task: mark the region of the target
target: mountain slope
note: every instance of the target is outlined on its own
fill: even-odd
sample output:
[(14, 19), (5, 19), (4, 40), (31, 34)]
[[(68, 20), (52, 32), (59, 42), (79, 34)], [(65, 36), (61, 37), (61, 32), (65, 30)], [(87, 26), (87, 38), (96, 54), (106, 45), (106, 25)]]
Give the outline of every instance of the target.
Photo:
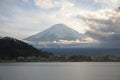
[(76, 31), (70, 28), (63, 24), (58, 24), (54, 25), (51, 27), (42, 32), (39, 33), (29, 37), (23, 40), (25, 40), (35, 42), (50, 42), (62, 40), (69, 40), (67, 41), (73, 40), (80, 39), (80, 35), (81, 37), (80, 33), (79, 33)]
[(6, 59), (12, 58), (16, 58), (20, 56), (24, 57), (37, 56), (46, 57), (47, 54), (49, 54), (40, 50), (38, 50), (30, 45), (29, 45), (26, 43), (19, 40), (8, 37), (3, 37), (5, 38), (1, 38), (0, 41), (0, 57), (1, 59), (5, 59), (8, 58)]

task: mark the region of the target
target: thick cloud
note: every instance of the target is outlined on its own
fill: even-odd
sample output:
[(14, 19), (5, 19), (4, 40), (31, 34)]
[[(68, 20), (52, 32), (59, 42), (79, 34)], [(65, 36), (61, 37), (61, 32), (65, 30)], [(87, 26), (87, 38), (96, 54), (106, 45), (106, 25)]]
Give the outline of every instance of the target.
[(83, 19), (88, 26), (89, 26), (89, 30), (86, 31), (85, 35), (88, 37), (90, 37), (96, 40), (100, 43), (101, 46), (110, 47), (120, 47), (120, 11), (116, 10), (103, 10), (102, 12), (100, 11), (99, 13), (99, 11), (96, 13), (91, 14), (85, 17), (79, 15), (78, 17), (77, 15), (78, 18)]

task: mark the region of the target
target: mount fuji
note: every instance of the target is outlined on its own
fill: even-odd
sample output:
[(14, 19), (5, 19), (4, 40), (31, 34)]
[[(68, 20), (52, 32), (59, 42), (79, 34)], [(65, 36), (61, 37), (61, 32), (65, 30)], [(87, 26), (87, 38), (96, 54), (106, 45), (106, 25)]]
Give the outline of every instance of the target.
[(77, 39), (80, 39), (80, 35), (81, 37), (80, 33), (70, 28), (63, 24), (57, 24), (53, 25), (53, 26), (49, 28), (44, 31), (34, 35), (27, 38), (24, 40), (35, 42), (37, 43), (42, 42), (55, 42), (63, 40), (68, 41), (73, 41)]
[(47, 29), (42, 32), (40, 32), (37, 34), (36, 34), (24, 39), (25, 41), (29, 43), (38, 48), (51, 48), (62, 47), (66, 47), (71, 46), (71, 44), (75, 43), (74, 46), (76, 43), (76, 42), (80, 43), (79, 42), (81, 38), (81, 34), (78, 32), (69, 27), (64, 24), (56, 24)]

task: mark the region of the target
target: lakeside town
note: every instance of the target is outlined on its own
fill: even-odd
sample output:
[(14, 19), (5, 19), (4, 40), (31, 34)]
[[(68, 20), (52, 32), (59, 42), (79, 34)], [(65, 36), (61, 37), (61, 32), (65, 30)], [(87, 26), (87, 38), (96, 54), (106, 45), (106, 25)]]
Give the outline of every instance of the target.
[(120, 57), (107, 55), (101, 56), (91, 56), (77, 55), (68, 56), (64, 55), (51, 55), (47, 58), (39, 56), (37, 57), (38, 56), (24, 57), (20, 56), (16, 58), (13, 59), (9, 58), (4, 59), (0, 59), (0, 62), (119, 62), (120, 61)]

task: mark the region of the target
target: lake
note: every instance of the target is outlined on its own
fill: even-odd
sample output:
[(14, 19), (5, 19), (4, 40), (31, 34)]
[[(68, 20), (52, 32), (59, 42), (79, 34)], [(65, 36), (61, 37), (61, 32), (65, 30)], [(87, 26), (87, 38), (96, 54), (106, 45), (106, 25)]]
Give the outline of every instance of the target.
[(0, 63), (0, 80), (120, 80), (120, 63), (118, 62), (56, 62), (46, 63), (42, 62), (40, 63)]

